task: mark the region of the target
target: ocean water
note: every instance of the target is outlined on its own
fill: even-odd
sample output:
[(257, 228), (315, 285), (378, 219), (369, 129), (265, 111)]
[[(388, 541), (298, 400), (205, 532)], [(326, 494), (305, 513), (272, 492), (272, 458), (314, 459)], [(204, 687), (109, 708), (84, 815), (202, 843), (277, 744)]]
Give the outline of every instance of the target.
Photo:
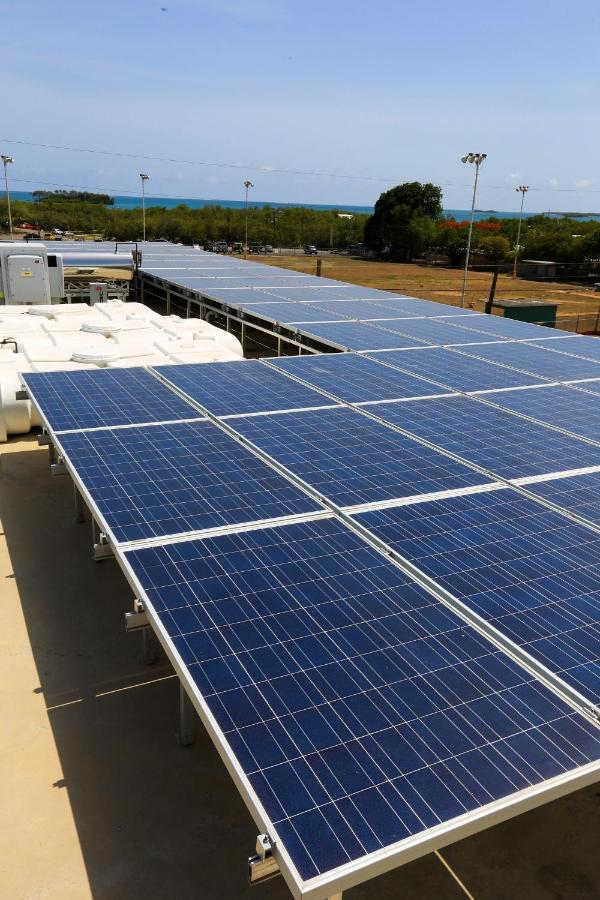
[[(199, 199), (195, 198), (170, 198), (146, 196), (146, 207), (158, 206), (171, 209), (181, 205), (186, 205), (193, 209), (216, 205), (236, 209), (244, 208), (244, 200)], [(275, 208), (291, 208), (302, 206), (312, 209), (325, 211), (335, 209), (346, 212), (369, 214), (373, 213), (373, 207), (347, 204), (284, 203), (271, 201), (252, 201), (248, 204), (256, 209), (268, 206)], [(493, 216), (497, 218), (518, 218), (518, 211), (475, 210), (475, 220), (479, 221)], [(140, 197), (115, 195), (114, 209), (135, 209), (141, 206)], [(469, 219), (471, 210), (459, 209), (444, 209), (445, 216), (461, 221)], [(29, 202), (35, 200), (30, 192), (14, 191), (10, 193), (13, 199)], [(600, 213), (576, 214), (578, 219), (600, 221)], [(544, 214), (554, 218), (561, 218), (568, 213), (548, 212)], [(535, 212), (524, 212), (524, 219), (541, 213)]]

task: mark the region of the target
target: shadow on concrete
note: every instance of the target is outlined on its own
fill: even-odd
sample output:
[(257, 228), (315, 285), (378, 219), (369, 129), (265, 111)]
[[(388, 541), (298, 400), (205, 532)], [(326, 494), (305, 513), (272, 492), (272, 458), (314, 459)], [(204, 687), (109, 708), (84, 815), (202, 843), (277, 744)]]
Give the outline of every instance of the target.
[[(199, 721), (195, 746), (183, 749), (174, 741), (179, 685), (165, 657), (149, 668), (141, 663), (141, 635), (125, 635), (122, 614), (131, 607), (131, 592), (115, 561), (94, 562), (91, 557), (91, 523), (75, 524), (71, 479), (49, 476), (46, 452), (36, 448), (33, 435), (30, 449), (2, 455), (1, 513), (39, 679), (30, 689), (43, 693), (64, 777), (53, 786), (68, 793), (93, 897), (99, 900), (195, 900), (215, 897), (281, 900), (290, 896), (281, 877), (252, 890), (245, 882), (245, 859), (255, 846), (256, 828)], [(477, 899), (498, 900), (514, 896), (560, 900), (589, 900), (600, 896), (600, 880), (595, 862), (598, 804), (596, 792), (588, 789), (448, 849), (444, 854)], [(457, 900), (466, 896), (435, 856), (431, 855), (347, 893), (346, 897)]]

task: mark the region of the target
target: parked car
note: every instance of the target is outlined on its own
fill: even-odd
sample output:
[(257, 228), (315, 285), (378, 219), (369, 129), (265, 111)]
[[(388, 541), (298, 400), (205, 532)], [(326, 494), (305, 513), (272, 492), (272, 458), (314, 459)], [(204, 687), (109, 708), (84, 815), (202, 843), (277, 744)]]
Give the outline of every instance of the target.
[(269, 253), (273, 253), (273, 249), (272, 245), (268, 244), (267, 243), (264, 247), (264, 253), (269, 254)]
[(243, 243), (240, 241), (233, 243), (232, 250), (233, 253), (237, 253), (242, 254), (243, 252)]
[(317, 255), (318, 252), (316, 246), (312, 245), (305, 245), (304, 247), (304, 251), (305, 255)]

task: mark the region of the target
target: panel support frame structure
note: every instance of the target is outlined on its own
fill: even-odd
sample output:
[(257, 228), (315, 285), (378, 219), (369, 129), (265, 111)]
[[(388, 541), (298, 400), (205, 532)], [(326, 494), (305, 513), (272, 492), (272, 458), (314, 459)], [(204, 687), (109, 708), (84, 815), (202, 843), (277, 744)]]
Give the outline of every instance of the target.
[[(331, 900), (347, 889), (530, 809), (597, 781), (600, 776), (600, 760), (579, 767), (490, 803), (347, 863), (308, 880), (301, 878), (250, 782), (194, 680), (138, 579), (129, 560), (127, 549), (119, 545), (112, 536), (87, 489), (66, 457), (65, 465), (90, 510), (95, 527), (103, 533), (105, 541), (114, 545), (116, 558), (136, 597), (142, 600), (148, 622), (180, 679), (180, 715), (182, 695), (198, 714), (253, 818), (260, 833), (270, 835), (273, 857), (295, 900)], [(358, 527), (356, 522), (332, 503), (324, 503), (328, 508), (355, 533), (368, 538), (367, 542), (373, 547), (375, 538), (372, 533)], [(278, 464), (248, 441), (233, 433), (238, 442), (252, 449), (258, 458), (268, 459), (273, 469), (278, 471)], [(409, 575), (408, 565), (402, 557), (396, 560), (387, 545), (380, 543), (379, 551), (391, 557)], [(187, 732), (188, 710), (184, 709), (183, 733)], [(316, 491), (305, 484), (304, 491), (314, 498)], [(60, 436), (51, 435), (60, 454)], [(422, 583), (423, 573), (418, 572), (417, 582)], [(580, 709), (572, 700), (571, 706)], [(151, 630), (144, 627), (143, 634)], [(229, 431), (220, 421), (223, 430)]]

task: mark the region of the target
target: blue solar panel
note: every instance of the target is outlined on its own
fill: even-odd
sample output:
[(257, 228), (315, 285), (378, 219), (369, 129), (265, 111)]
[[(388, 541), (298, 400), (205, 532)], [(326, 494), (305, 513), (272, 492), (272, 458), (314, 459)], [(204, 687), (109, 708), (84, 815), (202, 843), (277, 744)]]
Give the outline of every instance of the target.
[(382, 327), (388, 328), (420, 340), (440, 345), (458, 345), (467, 344), (479, 341), (497, 341), (499, 338), (478, 334), (451, 323), (455, 320), (451, 317), (444, 318), (419, 318), (399, 320), (384, 320), (377, 323)]
[(453, 318), (471, 316), (469, 317), (479, 316), (480, 314), (468, 309), (446, 304), (404, 296), (392, 295), (385, 301), (386, 305), (391, 304), (395, 310), (393, 315), (409, 315), (412, 313), (421, 317), (440, 317), (447, 316)]
[(532, 338), (553, 338), (559, 336), (562, 332), (553, 328), (494, 315), (482, 315), (467, 322), (461, 323), (463, 327), (475, 330), (482, 333), (515, 340), (528, 340)]
[(320, 308), (312, 304), (291, 302), (279, 302), (272, 299), (265, 302), (259, 303), (253, 303), (250, 307), (246, 307), (246, 313), (263, 317), (273, 321), (291, 325), (315, 322), (334, 321), (344, 321), (345, 317)]
[(326, 391), (347, 402), (375, 401), (411, 397), (422, 397), (441, 392), (441, 389), (430, 383), (382, 365), (366, 357), (351, 353), (333, 353), (271, 360), (272, 365), (308, 382), (315, 387)]
[[(545, 345), (556, 352), (562, 352), (571, 354), (594, 360), (600, 362), (600, 340), (596, 337), (579, 335), (561, 339), (560, 341)], [(544, 347), (544, 344), (535, 342), (537, 346)]]
[(155, 367), (161, 376), (216, 415), (242, 414), (328, 405), (332, 402), (326, 397), (270, 368), (257, 360), (246, 361), (172, 365)]
[(600, 551), (600, 535), (509, 489), (366, 513), (359, 516), (359, 520), (399, 553), (436, 581), (480, 616), (594, 703), (600, 700), (600, 593), (597, 576), (597, 563)]
[(534, 483), (527, 485), (527, 490), (539, 497), (553, 503), (569, 512), (587, 520), (596, 525), (600, 525), (600, 472), (591, 472), (584, 474)]
[(374, 324), (346, 321), (327, 324), (313, 324), (303, 327), (302, 331), (346, 349), (363, 350), (369, 350), (404, 347), (423, 346), (422, 342), (409, 337), (381, 329)]
[(272, 518), (316, 510), (316, 503), (210, 422), (203, 421), (195, 423), (76, 433), (61, 436), (61, 446), (117, 541), (122, 542)]
[(578, 381), (566, 383), (576, 387), (581, 390), (584, 390), (588, 393), (596, 394), (600, 393), (600, 379), (596, 379), (592, 380)]
[(236, 757), (239, 769), (269, 817), (269, 835), (285, 848), (303, 882), (320, 874), (335, 879), (335, 869), (360, 859), (367, 867), (378, 851), (406, 838), (425, 838), (428, 829), (597, 759), (600, 755), (599, 730), (548, 691), (338, 522), (329, 520), (128, 552), (127, 558), (161, 624), (217, 724), (217, 742)]
[(531, 417), (544, 423), (552, 425), (586, 438), (600, 442), (600, 401), (596, 395), (572, 388), (559, 386), (546, 386), (541, 388), (487, 394), (485, 399), (502, 407)]
[[(353, 410), (344, 407), (334, 409), (236, 419), (229, 422), (237, 431), (338, 505), (350, 505), (463, 487), (486, 482), (485, 477), (454, 461), (407, 438)], [(413, 405), (411, 401), (398, 406)]]
[(226, 289), (210, 288), (210, 297), (229, 306), (235, 307), (246, 306), (252, 303), (259, 303), (274, 299), (264, 290), (246, 287), (242, 288)]
[(371, 410), (377, 416), (435, 444), (440, 447), (505, 478), (513, 478), (600, 464), (600, 448), (489, 406), (472, 399), (458, 396), (423, 401), (415, 400), (408, 403), (381, 404)]
[(516, 368), (555, 381), (600, 377), (600, 367), (598, 363), (555, 352), (548, 348), (552, 345), (562, 343), (562, 339), (542, 342), (544, 343), (535, 345), (531, 342), (523, 343), (508, 343), (481, 345), (465, 348), (463, 352)]
[(346, 318), (366, 321), (385, 318), (387, 316), (404, 316), (408, 318), (414, 317), (416, 313), (395, 311), (392, 300), (383, 302), (376, 302), (371, 300), (353, 299), (324, 302), (316, 301), (315, 306), (326, 312), (338, 314)]
[[(309, 302), (320, 303), (324, 301), (344, 299), (344, 293), (337, 288), (333, 288), (326, 286), (319, 286), (314, 283), (304, 284), (296, 287), (292, 281), (289, 286), (268, 289), (272, 299), (278, 299), (284, 302)], [(316, 279), (319, 283), (322, 279)]]
[(55, 431), (195, 418), (199, 416), (196, 410), (144, 369), (138, 367), (127, 369), (100, 369), (43, 373), (23, 373), (23, 380), (49, 425)]
[(448, 388), (465, 392), (478, 390), (495, 389), (543, 383), (541, 379), (462, 354), (445, 348), (429, 347), (421, 352), (412, 352), (397, 351), (368, 354), (370, 358), (378, 359), (382, 362), (420, 375)]

